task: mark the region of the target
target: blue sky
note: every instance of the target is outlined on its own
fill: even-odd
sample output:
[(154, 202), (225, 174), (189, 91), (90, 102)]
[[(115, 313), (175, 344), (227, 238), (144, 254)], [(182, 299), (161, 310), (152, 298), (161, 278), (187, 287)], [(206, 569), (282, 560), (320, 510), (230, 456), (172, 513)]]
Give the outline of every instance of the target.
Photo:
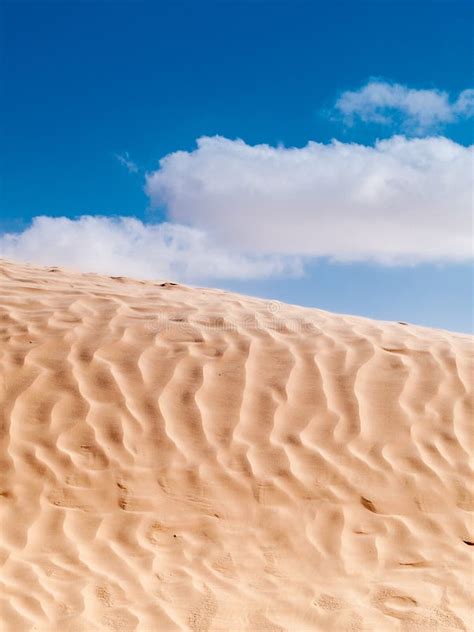
[[(93, 270), (106, 264), (88, 255), (92, 229), (97, 241), (107, 240), (108, 224), (88, 229), (77, 237), (74, 227), (50, 224), (18, 242), (35, 217), (132, 216), (152, 226), (164, 221), (205, 231), (219, 245), (214, 268), (223, 274), (209, 274), (209, 260), (191, 281), (326, 309), (471, 332), (472, 282), (470, 259), (458, 235), (449, 233), (449, 204), (435, 208), (432, 221), (422, 209), (419, 221), (440, 226), (419, 250), (400, 255), (405, 233), (410, 238), (410, 221), (400, 222), (400, 235), (393, 236), (394, 250), (383, 254), (367, 243), (356, 252), (338, 241), (325, 250), (322, 243), (314, 247), (285, 228), (294, 211), (300, 236), (320, 233), (309, 206), (325, 183), (316, 182), (307, 199), (299, 199), (298, 174), (288, 155), (275, 153), (279, 179), (296, 180), (285, 193), (305, 208), (273, 207), (274, 198), (260, 189), (274, 181), (258, 169), (263, 154), (246, 150), (262, 143), (273, 148), (306, 147), (308, 142), (329, 143), (335, 138), (348, 147), (350, 142), (373, 148), (375, 141), (403, 133), (408, 140), (440, 136), (463, 148), (472, 145), (472, 117), (454, 114), (451, 119), (423, 127), (395, 100), (383, 125), (366, 104), (349, 122), (336, 105), (343, 94), (374, 84), (446, 92), (454, 109), (460, 93), (472, 88), (472, 3), (465, 2), (381, 0), (369, 2), (235, 1), (201, 2), (0, 2), (1, 38), (1, 233), (17, 234), (14, 246), (3, 238), (3, 254), (43, 262), (47, 252), (53, 259), (59, 234), (66, 245), (53, 262)], [(196, 139), (215, 136), (245, 141), (245, 157), (229, 146), (228, 168), (248, 182), (249, 172), (259, 175), (259, 202), (266, 210), (250, 235), (239, 232), (248, 206), (246, 193), (220, 171), (221, 160), (196, 150)], [(199, 193), (183, 197), (182, 187), (193, 187), (195, 172), (201, 173), (200, 190), (209, 190), (213, 177), (228, 187), (219, 198)], [(189, 248), (198, 260), (202, 248), (215, 252), (199, 235), (181, 235), (177, 249)], [(175, 249), (149, 269), (152, 275), (184, 268), (171, 259)], [(180, 150), (192, 157), (185, 163), (172, 159), (163, 179), (158, 160)], [(64, 260), (68, 234), (83, 248), (73, 261)], [(329, 187), (315, 212), (325, 205), (336, 219), (339, 209)], [(134, 252), (130, 246), (128, 259), (115, 252), (110, 264), (126, 267)], [(350, 209), (326, 230), (343, 231)], [(159, 172), (159, 191), (146, 186), (146, 177)], [(373, 241), (392, 238), (391, 223), (383, 233), (374, 233)], [(154, 235), (157, 249), (165, 248), (170, 236)], [(138, 167), (131, 173), (116, 157), (125, 157)], [(437, 240), (447, 243), (437, 254), (429, 255)], [(287, 236), (296, 245), (271, 246)], [(267, 225), (274, 237), (257, 241)], [(130, 233), (126, 231), (117, 237), (119, 250)], [(307, 169), (325, 158), (309, 156)], [(184, 179), (176, 179), (183, 169), (191, 170)], [(413, 152), (409, 141), (399, 151)], [(130, 240), (142, 244), (134, 231)], [(341, 184), (353, 192), (353, 182)], [(258, 204), (249, 216), (261, 213)], [(240, 258), (246, 257), (239, 277)], [(130, 265), (130, 275), (141, 272)], [(247, 152), (252, 166), (245, 167)], [(430, 177), (436, 182), (437, 166)], [(274, 224), (277, 213), (285, 215)]]

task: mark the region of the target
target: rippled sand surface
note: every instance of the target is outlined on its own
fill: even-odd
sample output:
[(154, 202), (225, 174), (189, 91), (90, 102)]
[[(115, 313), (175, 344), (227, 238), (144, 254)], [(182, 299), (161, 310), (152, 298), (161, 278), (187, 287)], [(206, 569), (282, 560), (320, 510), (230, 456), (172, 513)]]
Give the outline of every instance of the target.
[(0, 533), (1, 631), (13, 631), (252, 631), (265, 632), (425, 630), (473, 630), (473, 499), (469, 455), (472, 450), (472, 340), (469, 336), (282, 305), (215, 290), (74, 273), (2, 262), (0, 266), (0, 380), (1, 438)]

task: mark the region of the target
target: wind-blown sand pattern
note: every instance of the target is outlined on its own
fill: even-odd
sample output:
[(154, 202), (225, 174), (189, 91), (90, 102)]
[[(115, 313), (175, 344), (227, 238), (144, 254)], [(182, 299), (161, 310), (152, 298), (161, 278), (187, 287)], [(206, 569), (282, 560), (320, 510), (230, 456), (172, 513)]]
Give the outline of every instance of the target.
[(426, 630), (472, 630), (473, 540), (470, 452), (472, 448), (472, 339), (468, 336), (396, 323), (384, 323), (248, 298), (221, 291), (66, 272), (3, 262), (0, 267), (1, 539), (2, 631), (255, 631), (264, 632)]

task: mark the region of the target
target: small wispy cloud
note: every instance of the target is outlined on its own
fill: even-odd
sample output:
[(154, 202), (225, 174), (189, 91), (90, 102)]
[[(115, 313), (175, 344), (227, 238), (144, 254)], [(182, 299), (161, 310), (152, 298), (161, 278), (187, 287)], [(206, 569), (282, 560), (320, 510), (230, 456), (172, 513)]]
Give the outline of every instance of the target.
[(124, 152), (123, 154), (115, 154), (115, 156), (121, 165), (125, 167), (130, 173), (138, 173), (139, 169), (136, 163), (131, 160), (128, 152)]
[(451, 123), (474, 116), (474, 89), (467, 89), (460, 92), (453, 100), (447, 92), (434, 89), (413, 89), (401, 84), (375, 80), (371, 80), (364, 86), (357, 90), (343, 92), (334, 106), (347, 125), (353, 125), (357, 120), (387, 125), (399, 125), (406, 131), (417, 133), (424, 133), (446, 124)]

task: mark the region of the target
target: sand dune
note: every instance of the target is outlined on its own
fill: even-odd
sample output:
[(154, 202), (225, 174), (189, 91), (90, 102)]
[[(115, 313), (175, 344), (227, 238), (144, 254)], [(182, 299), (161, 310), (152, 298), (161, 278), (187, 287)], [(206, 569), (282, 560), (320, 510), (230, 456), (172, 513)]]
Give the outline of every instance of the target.
[(253, 631), (265, 632), (425, 630), (473, 630), (473, 499), (469, 456), (472, 451), (472, 339), (468, 336), (397, 323), (385, 323), (253, 299), (215, 290), (74, 273), (2, 262), (0, 266), (0, 364), (1, 441), (0, 538), (2, 600), (1, 629), (7, 631)]

